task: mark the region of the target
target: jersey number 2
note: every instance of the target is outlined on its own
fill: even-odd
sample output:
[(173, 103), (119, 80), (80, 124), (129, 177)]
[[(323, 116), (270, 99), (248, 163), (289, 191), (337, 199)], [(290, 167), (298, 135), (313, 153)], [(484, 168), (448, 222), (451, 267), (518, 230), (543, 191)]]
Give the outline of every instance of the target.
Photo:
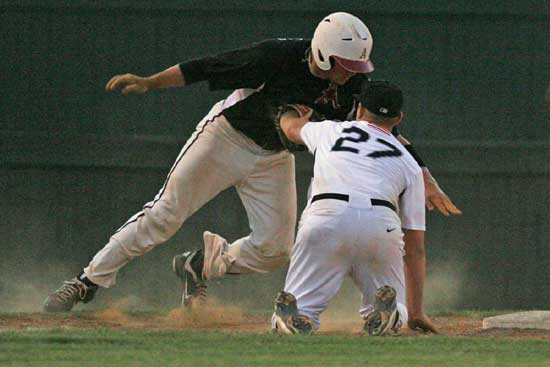
[[(337, 140), (331, 150), (332, 151), (344, 151), (359, 154), (359, 149), (353, 147), (345, 144), (345, 142), (358, 143), (366, 142), (370, 139), (370, 135), (365, 131), (357, 127), (353, 126), (342, 130), (344, 131), (341, 131), (349, 136), (342, 137)], [(393, 157), (397, 157), (403, 154), (396, 146), (383, 139), (377, 138), (375, 141), (390, 148), (390, 150), (378, 150), (372, 152), (366, 155), (372, 158)]]

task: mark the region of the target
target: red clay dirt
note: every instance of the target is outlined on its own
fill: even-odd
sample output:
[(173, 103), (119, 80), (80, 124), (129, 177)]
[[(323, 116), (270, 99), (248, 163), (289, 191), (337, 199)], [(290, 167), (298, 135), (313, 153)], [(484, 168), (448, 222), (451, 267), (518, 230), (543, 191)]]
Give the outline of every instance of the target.
[[(233, 332), (266, 333), (270, 331), (270, 316), (254, 316), (246, 315), (239, 307), (207, 305), (191, 312), (179, 308), (166, 313), (129, 313), (116, 308), (112, 308), (96, 311), (56, 314), (37, 313), (27, 314), (5, 314), (0, 317), (0, 330), (16, 330), (50, 328), (119, 328), (153, 330), (181, 330), (188, 329)], [(550, 340), (550, 330), (522, 329), (482, 329), (482, 318), (478, 316), (448, 316), (432, 318), (442, 335), (454, 337), (519, 338)], [(362, 324), (360, 319), (343, 318), (333, 315), (326, 315), (322, 320), (321, 328), (318, 333), (323, 335), (362, 335), (361, 330)], [(416, 335), (425, 337), (429, 335), (403, 328), (402, 334), (407, 336)]]

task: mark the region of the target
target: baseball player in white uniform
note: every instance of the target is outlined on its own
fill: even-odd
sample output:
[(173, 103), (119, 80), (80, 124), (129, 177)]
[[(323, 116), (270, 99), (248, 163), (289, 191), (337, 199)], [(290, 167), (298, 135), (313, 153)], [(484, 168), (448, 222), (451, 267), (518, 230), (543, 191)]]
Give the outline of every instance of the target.
[[(425, 227), (424, 186), (421, 168), (400, 142), (391, 134), (392, 128), (401, 122), (403, 97), (399, 88), (384, 81), (364, 82), (355, 121), (337, 122), (332, 121), (308, 122), (309, 116), (283, 115), (280, 126), (291, 141), (304, 144), (315, 157), (314, 176), (310, 201), (303, 213), (283, 291), (277, 295), (272, 328), (287, 333), (309, 333), (319, 328), (319, 316), (338, 291), (345, 277), (349, 275), (362, 293), (363, 305), (360, 312), (365, 320), (365, 330), (370, 335), (383, 335), (397, 332), (408, 320), (405, 279), (403, 257), (406, 251), (411, 258), (423, 256), (423, 240)], [(420, 284), (409, 284), (409, 310), (414, 313), (413, 318), (431, 325), (429, 320), (422, 312), (422, 291), (425, 265), (408, 260), (409, 279)], [(297, 106), (304, 112), (304, 106)]]

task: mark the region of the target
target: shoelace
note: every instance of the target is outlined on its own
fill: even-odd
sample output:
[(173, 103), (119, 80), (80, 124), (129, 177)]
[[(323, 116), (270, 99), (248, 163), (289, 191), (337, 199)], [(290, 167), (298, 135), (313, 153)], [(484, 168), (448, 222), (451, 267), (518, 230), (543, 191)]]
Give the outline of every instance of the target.
[(197, 285), (194, 293), (197, 300), (201, 303), (206, 303), (207, 295), (207, 285), (205, 284), (199, 284), (201, 285)]
[(64, 285), (56, 291), (57, 295), (64, 301), (69, 301), (67, 300), (73, 299), (77, 297), (81, 300), (85, 300), (84, 299), (87, 293), (87, 289), (85, 285), (79, 282), (73, 281), (64, 281)]

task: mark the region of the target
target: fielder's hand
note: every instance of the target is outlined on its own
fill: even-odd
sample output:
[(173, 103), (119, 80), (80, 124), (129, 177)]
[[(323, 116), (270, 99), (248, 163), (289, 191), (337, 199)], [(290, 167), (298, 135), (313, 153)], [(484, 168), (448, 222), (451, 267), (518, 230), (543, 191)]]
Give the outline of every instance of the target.
[(122, 75), (116, 75), (107, 83), (106, 88), (107, 91), (114, 91), (118, 89), (121, 89), (122, 94), (143, 94), (151, 90), (151, 85), (149, 79), (141, 77), (136, 75), (130, 74), (126, 74)]
[(462, 211), (455, 206), (451, 200), (439, 186), (437, 182), (430, 173), (427, 168), (423, 168), (423, 173), (425, 189), (426, 202), (426, 206), (430, 211), (435, 208), (445, 216), (456, 215), (461, 215)]
[(439, 332), (431, 320), (425, 315), (419, 315), (421, 316), (413, 317), (409, 317), (408, 322), (407, 321), (408, 326), (411, 330), (420, 331), (425, 332), (423, 333), (431, 332), (435, 334), (439, 334)]
[(301, 104), (290, 104), (287, 106), (295, 110), (301, 118), (304, 117), (308, 119), (309, 120), (313, 114), (314, 110), (308, 106)]

